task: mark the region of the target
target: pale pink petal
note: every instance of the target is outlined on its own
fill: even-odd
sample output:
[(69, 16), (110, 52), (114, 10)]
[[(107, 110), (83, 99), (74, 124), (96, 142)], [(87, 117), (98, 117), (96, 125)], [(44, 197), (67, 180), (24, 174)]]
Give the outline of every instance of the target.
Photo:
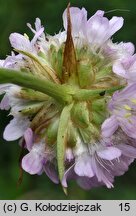
[(98, 180), (98, 182), (103, 182), (107, 187), (108, 188), (112, 188), (113, 186), (113, 184), (112, 184), (114, 176), (113, 175), (109, 175), (111, 174), (97, 162), (93, 156), (92, 159), (92, 166)]
[(129, 57), (128, 57), (123, 60), (118, 62), (119, 61), (115, 62), (115, 64), (113, 66), (113, 72), (127, 79), (127, 80), (133, 82), (131, 83), (136, 82), (136, 55), (134, 55)]
[(104, 11), (100, 10), (96, 11), (97, 12), (93, 15), (95, 16), (96, 15), (103, 17), (104, 15)]
[(12, 33), (9, 38), (10, 40), (10, 42), (13, 48), (20, 50), (31, 52), (32, 52), (32, 47), (30, 42), (29, 39), (22, 35), (18, 33)]
[(1, 101), (0, 106), (1, 111), (2, 110), (9, 110), (10, 108), (8, 95), (7, 97), (6, 93)]
[(116, 32), (123, 26), (124, 19), (122, 17), (118, 17), (114, 16), (109, 22), (109, 37), (110, 37)]
[(118, 123), (115, 116), (114, 115), (104, 121), (104, 123), (103, 123), (101, 128), (102, 132), (102, 136), (105, 137), (109, 137), (116, 131), (118, 127)]
[(136, 83), (132, 84), (131, 84), (126, 87), (121, 91), (119, 92), (118, 90), (116, 95), (116, 91), (113, 96), (115, 95), (114, 100), (116, 101), (120, 100), (119, 101), (122, 99), (126, 101), (126, 98), (129, 103), (129, 99), (132, 98), (136, 98)]
[(90, 190), (90, 189), (95, 187), (99, 187), (105, 184), (102, 182), (98, 182), (98, 180), (96, 176), (95, 176), (91, 178), (87, 177), (81, 177), (77, 178), (77, 182), (80, 187), (86, 190)]
[(44, 27), (41, 25), (41, 20), (38, 18), (36, 18), (35, 25), (36, 32), (37, 32), (42, 28)]
[(119, 44), (115, 43), (114, 43), (110, 40), (109, 40), (104, 44), (103, 48), (103, 52), (106, 57), (111, 59), (114, 63), (115, 60), (115, 63), (117, 59), (117, 61), (119, 60), (123, 60), (121, 59), (127, 58), (134, 54), (135, 47), (134, 46), (131, 42), (126, 43), (120, 42)]
[(9, 90), (10, 87), (14, 85), (10, 84), (0, 84), (0, 95), (4, 93), (8, 90)]
[(31, 175), (40, 173), (42, 169), (43, 165), (43, 158), (39, 157), (41, 156), (39, 155), (32, 151), (33, 152), (28, 153), (27, 155), (23, 157), (22, 162), (22, 168), (27, 172), (31, 174)]
[[(129, 42), (125, 43), (121, 42), (120, 44), (121, 46), (119, 47), (123, 49), (122, 50), (124, 53), (125, 56), (126, 54), (129, 55), (133, 55), (135, 51), (135, 47), (133, 43)], [(122, 52), (122, 54), (123, 54), (123, 53)]]
[(103, 150), (101, 150), (97, 151), (98, 156), (103, 159), (110, 160), (114, 160), (112, 159), (119, 158), (121, 156), (121, 152), (118, 148), (114, 147), (107, 147)]
[(125, 154), (124, 156), (122, 151), (122, 156), (118, 159), (120, 160), (114, 160), (113, 165), (114, 166), (109, 165), (109, 169), (111, 169), (112, 174), (115, 176), (120, 176), (124, 174), (128, 169), (130, 164), (134, 161), (134, 158), (130, 157), (126, 157)]
[(135, 160), (136, 156), (136, 148), (132, 146), (124, 144), (119, 144), (118, 147), (122, 152), (122, 154), (130, 158), (134, 158)]
[(44, 168), (43, 168), (47, 176), (56, 184), (60, 183), (59, 182), (59, 179), (57, 174), (57, 170), (55, 169), (55, 165), (50, 162), (46, 162)]
[(76, 179), (78, 177), (74, 170), (74, 163), (72, 166), (67, 169), (63, 177), (62, 182), (61, 182), (64, 187), (68, 187), (67, 182), (68, 180), (72, 179)]
[(126, 78), (127, 80), (128, 77), (126, 71), (123, 66), (121, 62), (119, 61), (118, 61), (114, 63), (113, 66), (113, 72), (122, 77)]
[(3, 67), (4, 61), (6, 60), (0, 60), (0, 67)]
[(82, 157), (78, 159), (75, 165), (74, 169), (75, 173), (79, 176), (85, 176), (90, 177), (90, 178), (94, 176), (94, 171), (93, 173), (91, 162), (91, 158), (88, 156), (80, 156)]
[(94, 15), (94, 16), (90, 18), (87, 22), (87, 33), (88, 41), (93, 44), (101, 45), (103, 43), (107, 40), (107, 30), (109, 26), (109, 22), (107, 18), (96, 15)]
[(10, 122), (6, 127), (4, 131), (4, 134), (3, 135), (5, 140), (10, 141), (16, 140), (17, 139), (24, 135), (24, 133), (29, 126), (30, 122), (29, 122), (28, 118), (19, 116), (17, 117), (16, 117), (10, 121)]
[(36, 34), (37, 31), (38, 33), (41, 29), (45, 29), (44, 28), (41, 24), (41, 20), (38, 18), (36, 18), (35, 23), (35, 29), (33, 28), (32, 27), (30, 23), (27, 23), (27, 25), (34, 34)]
[[(76, 7), (72, 7), (70, 8), (70, 12), (72, 27), (72, 33), (75, 34), (79, 34), (79, 32), (84, 32), (85, 30), (87, 19), (87, 12), (84, 8), (80, 9)], [(67, 9), (66, 9), (63, 14), (63, 24), (66, 31), (67, 29)]]
[(120, 122), (120, 126), (125, 133), (129, 136), (135, 139), (136, 139), (136, 116), (131, 116), (133, 117), (128, 119), (130, 120), (128, 120), (124, 118), (122, 118)]
[(25, 131), (24, 136), (24, 137), (27, 149), (30, 151), (32, 149), (33, 143), (33, 132), (31, 128), (29, 128)]
[(42, 28), (37, 32), (36, 33), (34, 37), (31, 42), (32, 45), (34, 45), (39, 37), (41, 36), (44, 31), (44, 28)]

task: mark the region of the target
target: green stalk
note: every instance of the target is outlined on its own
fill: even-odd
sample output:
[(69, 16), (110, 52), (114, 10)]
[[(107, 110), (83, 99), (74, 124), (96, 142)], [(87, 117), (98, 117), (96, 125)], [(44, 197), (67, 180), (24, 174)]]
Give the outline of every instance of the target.
[(72, 95), (68, 94), (66, 87), (63, 86), (59, 84), (56, 84), (52, 82), (38, 78), (39, 77), (32, 75), (24, 73), (26, 72), (21, 73), (23, 72), (8, 69), (0, 68), (0, 82), (1, 84), (6, 83), (10, 83), (18, 85), (24, 87), (39, 91), (40, 92), (44, 93), (52, 97), (61, 103), (65, 104), (66, 103), (70, 103), (72, 99)]
[(84, 89), (80, 90), (76, 93), (73, 95), (73, 98), (76, 100), (81, 101), (85, 101), (91, 99), (92, 99), (92, 97), (101, 95), (102, 94), (111, 94), (118, 90), (120, 90), (126, 86), (115, 86), (117, 87), (113, 87), (108, 89), (101, 89), (93, 90), (95, 89), (90, 90)]

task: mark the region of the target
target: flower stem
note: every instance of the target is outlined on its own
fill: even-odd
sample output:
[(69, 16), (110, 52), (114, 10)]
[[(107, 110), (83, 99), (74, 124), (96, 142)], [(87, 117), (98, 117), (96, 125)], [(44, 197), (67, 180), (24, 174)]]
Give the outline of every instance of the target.
[(104, 95), (107, 94), (111, 94), (116, 91), (119, 90), (120, 90), (126, 86), (115, 86), (117, 87), (113, 87), (108, 89), (96, 89), (96, 90), (94, 89), (90, 90), (84, 89), (80, 90), (76, 93), (73, 95), (73, 97), (75, 100), (82, 101), (91, 99), (92, 97), (100, 95), (100, 96), (104, 94)]
[(33, 75), (27, 74), (24, 72), (17, 71), (3, 68), (0, 68), (0, 83), (10, 83), (18, 85), (24, 87), (39, 91), (40, 92), (44, 93), (52, 97), (58, 101), (63, 104), (70, 103), (72, 100), (72, 96), (69, 94), (68, 93), (66, 87), (59, 84), (56, 84), (52, 82), (42, 79), (38, 78), (38, 77)]

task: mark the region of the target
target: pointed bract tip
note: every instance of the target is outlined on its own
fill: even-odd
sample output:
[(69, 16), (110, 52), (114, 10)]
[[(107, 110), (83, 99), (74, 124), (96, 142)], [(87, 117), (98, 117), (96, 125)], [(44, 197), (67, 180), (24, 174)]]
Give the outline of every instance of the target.
[(67, 6), (67, 11), (70, 7), (71, 5), (70, 1)]
[(64, 82), (66, 82), (69, 78), (71, 75), (72, 74), (76, 73), (77, 71), (77, 67), (76, 54), (73, 40), (72, 33), (72, 26), (70, 10), (70, 4), (68, 4), (67, 11), (67, 37), (65, 45), (64, 53), (63, 58), (63, 74), (62, 74)]
[(62, 188), (66, 196), (68, 196), (68, 193), (67, 188), (62, 186)]
[(67, 32), (68, 30), (71, 34), (71, 22), (70, 9), (70, 2), (67, 7), (67, 24), (68, 22), (67, 28)]

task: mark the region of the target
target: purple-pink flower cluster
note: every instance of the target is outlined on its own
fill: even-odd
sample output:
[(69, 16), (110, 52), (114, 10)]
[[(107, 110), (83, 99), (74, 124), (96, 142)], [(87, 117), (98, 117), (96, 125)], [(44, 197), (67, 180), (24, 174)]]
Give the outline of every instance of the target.
[[(110, 21), (104, 15), (104, 11), (99, 10), (89, 19), (87, 19), (87, 12), (84, 7), (81, 9), (72, 7), (70, 10), (73, 43), (77, 57), (80, 63), (77, 67), (81, 76), (87, 76), (81, 74), (82, 70), (89, 71), (90, 82), (87, 80), (85, 84), (82, 80), (79, 81), (81, 89), (102, 89), (106, 92), (103, 97), (93, 98), (91, 102), (82, 103), (83, 109), (89, 106), (92, 113), (91, 120), (86, 117), (84, 125), (80, 124), (80, 117), (75, 110), (71, 114), (68, 126), (68, 143), (65, 150), (65, 160), (64, 158), (65, 171), (61, 183), (66, 189), (67, 183), (70, 179), (75, 179), (80, 186), (85, 189), (105, 185), (109, 188), (113, 187), (114, 177), (122, 175), (128, 170), (129, 165), (133, 162), (136, 157), (136, 55), (134, 52), (134, 46), (131, 42), (125, 43), (113, 43), (111, 38), (123, 25), (123, 18), (114, 16)], [(46, 104), (46, 98), (42, 93), (38, 94), (34, 92), (26, 97), (27, 94), (22, 93), (22, 88), (16, 85), (10, 84), (4, 84), (0, 86), (0, 93), (5, 94), (0, 104), (0, 108), (7, 110), (10, 108), (10, 114), (14, 117), (6, 127), (4, 133), (4, 139), (9, 141), (21, 138), (21, 143), (24, 143), (28, 153), (22, 158), (22, 168), (32, 175), (45, 173), (56, 185), (60, 180), (58, 174), (56, 151), (56, 141), (54, 137), (57, 132), (59, 123), (60, 108), (55, 103), (53, 112), (51, 106), (52, 101), (50, 100)], [(28, 26), (34, 34), (34, 38), (30, 41), (28, 36), (16, 33), (10, 34), (10, 42), (12, 46), (19, 54), (13, 53), (4, 60), (0, 60), (0, 66), (4, 68), (11, 68), (15, 70), (25, 70), (39, 76), (44, 79), (50, 79), (50, 77), (44, 75), (44, 65), (49, 69), (53, 82), (62, 81), (59, 73), (58, 80), (54, 79), (54, 75), (59, 68), (60, 64), (59, 59), (60, 52), (66, 42), (68, 25), (67, 10), (63, 12), (63, 20), (64, 30), (53, 36), (44, 34), (44, 29), (37, 17), (34, 30), (29, 23)], [(123, 89), (115, 91), (112, 94), (108, 94), (105, 89), (123, 85)], [(78, 88), (71, 78), (70, 85), (75, 85), (75, 89)], [(51, 138), (51, 145), (47, 144)], [(51, 60), (57, 56), (53, 63)], [(44, 116), (48, 118), (44, 122)], [(33, 114), (36, 116), (33, 121)], [(45, 111), (43, 111), (42, 107), (45, 107)], [(53, 47), (55, 50), (52, 55)], [(55, 111), (58, 107), (59, 112)], [(28, 107), (31, 111), (29, 114)], [(40, 112), (41, 116), (36, 113)], [(48, 135), (51, 130), (52, 134)], [(70, 142), (74, 143), (73, 147)], [(48, 114), (48, 109), (51, 114)]]

